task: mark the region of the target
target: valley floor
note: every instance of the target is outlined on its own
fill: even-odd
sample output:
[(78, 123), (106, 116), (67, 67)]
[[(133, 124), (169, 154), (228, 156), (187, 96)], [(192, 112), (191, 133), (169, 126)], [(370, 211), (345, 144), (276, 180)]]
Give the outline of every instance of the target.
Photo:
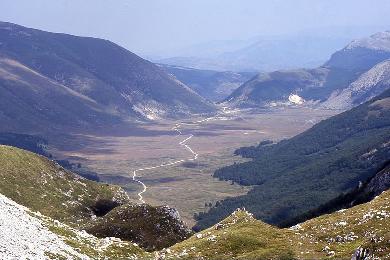
[[(235, 111), (229, 111), (219, 118), (195, 124), (191, 123), (203, 119), (199, 117), (190, 118), (182, 121), (163, 121), (139, 125), (136, 133), (131, 133), (119, 136), (107, 136), (78, 135), (72, 141), (80, 144), (77, 150), (65, 145), (58, 150), (52, 151), (55, 156), (75, 162), (80, 162), (83, 166), (100, 174), (102, 181), (122, 185), (134, 200), (138, 201), (138, 193), (143, 189), (140, 184), (132, 180), (132, 176), (135, 169), (163, 164), (179, 160), (193, 158), (193, 154), (179, 143), (191, 135), (195, 135), (186, 143), (199, 155), (195, 161), (189, 161), (171, 166), (146, 171), (138, 172), (139, 179), (149, 187), (143, 195), (144, 200), (149, 204), (158, 205), (166, 204), (179, 210), (183, 218), (190, 226), (194, 224), (193, 214), (208, 209), (205, 203), (212, 204), (227, 197), (245, 194), (250, 188), (218, 180), (212, 177), (213, 172), (220, 167), (244, 161), (241, 157), (233, 156), (233, 151), (238, 147), (254, 145), (263, 140), (271, 139), (276, 141), (291, 137), (309, 128), (314, 124), (339, 112), (332, 110), (317, 110), (305, 108), (290, 108), (271, 111), (255, 111), (251, 110)], [(181, 125), (182, 136), (172, 129), (178, 123), (190, 123)]]

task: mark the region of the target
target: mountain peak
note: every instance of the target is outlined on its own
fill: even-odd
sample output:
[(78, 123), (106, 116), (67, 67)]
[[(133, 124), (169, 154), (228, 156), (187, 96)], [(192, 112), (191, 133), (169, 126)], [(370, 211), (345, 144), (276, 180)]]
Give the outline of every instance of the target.
[(345, 49), (364, 48), (382, 51), (390, 51), (390, 31), (382, 31), (384, 32), (379, 32), (372, 35), (368, 37), (352, 41), (349, 45), (347, 45)]

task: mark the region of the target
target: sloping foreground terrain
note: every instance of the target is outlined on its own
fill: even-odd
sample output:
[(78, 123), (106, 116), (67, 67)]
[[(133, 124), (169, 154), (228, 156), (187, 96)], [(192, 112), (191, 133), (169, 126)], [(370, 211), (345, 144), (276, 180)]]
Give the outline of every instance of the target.
[(100, 239), (88, 234), (84, 231), (80, 231), (69, 226), (35, 212), (31, 211), (27, 208), (18, 204), (1, 194), (0, 195), (0, 221), (1, 225), (0, 240), (0, 259), (92, 259), (119, 258), (136, 259), (146, 253), (136, 245), (130, 242), (126, 242), (113, 238), (106, 238)]
[(383, 167), (390, 157), (390, 89), (381, 95), (351, 110), (335, 116), (319, 123), (303, 133), (274, 145), (260, 143), (257, 147), (239, 148), (236, 153), (254, 160), (225, 167), (216, 171), (214, 176), (223, 180), (230, 180), (245, 185), (254, 185), (252, 190), (246, 195), (224, 200), (206, 213), (202, 213), (197, 216), (198, 221), (197, 228), (204, 228), (216, 223), (227, 216), (235, 209), (244, 206), (258, 218), (268, 223), (277, 224), (299, 215), (357, 187), (359, 183), (367, 180)]
[(190, 238), (171, 247), (154, 253), (146, 253), (135, 244), (115, 238), (109, 238), (99, 239), (83, 231), (79, 231), (57, 221), (30, 210), (13, 202), (4, 196), (0, 194), (0, 218), (3, 224), (1, 228), (4, 232), (0, 232), (0, 256), (17, 258), (28, 257), (32, 259), (165, 259), (315, 259), (351, 259), (354, 255), (364, 251), (373, 259), (388, 259), (390, 255), (390, 192), (384, 192), (371, 202), (316, 218), (286, 229), (279, 229), (266, 224), (253, 218), (252, 214), (244, 210), (237, 210), (230, 216), (211, 228), (196, 234)]
[[(120, 187), (90, 181), (65, 170), (57, 164), (43, 157), (20, 149), (7, 146), (0, 146), (0, 193), (19, 204), (24, 206), (43, 215), (64, 223), (74, 228), (87, 230), (100, 237), (113, 236), (138, 243), (143, 247), (149, 250), (153, 250), (169, 246), (188, 237), (191, 232), (184, 226), (175, 210), (167, 207), (160, 207), (154, 208), (147, 205), (136, 205), (130, 203), (126, 193)], [(107, 229), (107, 220), (110, 225)]]
[[(388, 60), (390, 57), (390, 32), (386, 31), (375, 34), (369, 37), (353, 41), (341, 50), (334, 53), (328, 61), (322, 66), (312, 69), (281, 70), (268, 73), (261, 73), (238, 88), (231, 95), (225, 99), (226, 103), (232, 106), (241, 107), (269, 107), (302, 104), (310, 106), (322, 105), (325, 107), (335, 109), (349, 109), (366, 101), (382, 92), (390, 87), (388, 76), (389, 71)], [(291, 98), (292, 94), (300, 97), (299, 102)]]
[(304, 221), (310, 219), (326, 214), (328, 214), (340, 210), (371, 201), (373, 199), (384, 191), (390, 189), (390, 160), (388, 160), (385, 167), (377, 173), (364, 183), (360, 183), (358, 187), (348, 193), (344, 193), (334, 199), (329, 201), (317, 208), (309, 211), (293, 219), (290, 219), (282, 223), (282, 227), (288, 227)]
[[(146, 234), (155, 227), (156, 238), (166, 242), (170, 236), (179, 234), (178, 229), (170, 229), (166, 235), (166, 222), (173, 226), (177, 226), (177, 215), (172, 220), (162, 213), (160, 208), (152, 208), (146, 205), (136, 206), (128, 203), (108, 211), (110, 203), (93, 203), (94, 207), (87, 206), (101, 196), (113, 202), (127, 201), (121, 189), (112, 186), (90, 182), (65, 171), (44, 158), (22, 150), (0, 145), (1, 176), (0, 189), (0, 258), (59, 259), (351, 259), (353, 254), (364, 252), (374, 259), (386, 259), (390, 257), (390, 192), (384, 192), (369, 202), (306, 221), (290, 228), (280, 229), (256, 220), (251, 213), (240, 209), (233, 212), (230, 216), (214, 226), (194, 235), (186, 240), (176, 240), (177, 244), (152, 253), (146, 252), (136, 244), (128, 240), (111, 237), (123, 234), (118, 228), (123, 228), (133, 222), (141, 223), (145, 226), (132, 226), (128, 231), (134, 228), (136, 234), (142, 236), (140, 243), (144, 243), (143, 239), (150, 239)], [(388, 166), (368, 183), (366, 187), (379, 193), (390, 185), (390, 170)], [(105, 225), (91, 224), (99, 230), (113, 230), (119, 233), (100, 234), (96, 231), (98, 238), (82, 230), (82, 227), (89, 227), (92, 222), (104, 222)], [(122, 219), (117, 218), (134, 206), (138, 213)], [(84, 208), (92, 213), (88, 216), (78, 213), (77, 208)], [(170, 215), (176, 215), (173, 209), (169, 209)], [(107, 211), (106, 218), (99, 217)], [(50, 205), (44, 198), (50, 199)], [(79, 188), (84, 189), (80, 194)], [(35, 180), (28, 177), (35, 176)]]
[[(390, 259), (390, 192), (386, 191), (368, 203), (346, 209), (316, 218), (286, 229), (279, 229), (266, 224), (253, 218), (252, 214), (244, 210), (238, 210), (226, 219), (212, 227), (197, 234), (187, 240), (177, 244), (167, 250), (160, 252), (161, 255), (165, 255), (165, 259), (208, 259)], [(369, 254), (371, 258), (352, 258), (354, 254), (358, 254), (363, 251)]]
[(10, 124), (9, 128), (4, 131), (36, 129), (40, 126), (84, 128), (116, 124), (119, 120), (140, 119), (152, 119), (184, 115), (191, 113), (205, 113), (214, 111), (214, 106), (196, 93), (154, 64), (109, 41), (100, 39), (45, 32), (8, 23), (0, 22), (0, 97), (1, 111), (0, 118), (2, 128)]

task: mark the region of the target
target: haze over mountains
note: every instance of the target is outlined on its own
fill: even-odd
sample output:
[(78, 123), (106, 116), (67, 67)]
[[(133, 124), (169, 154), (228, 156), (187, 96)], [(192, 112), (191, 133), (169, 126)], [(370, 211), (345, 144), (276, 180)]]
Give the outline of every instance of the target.
[[(322, 102), (326, 101), (324, 105), (332, 108), (339, 109), (349, 108), (368, 100), (383, 91), (389, 87), (386, 77), (387, 61), (390, 57), (390, 52), (388, 47), (390, 44), (390, 32), (380, 32), (369, 37), (354, 41), (341, 50), (334, 53), (331, 57), (324, 65), (314, 69), (281, 70), (268, 73), (261, 73), (249, 81), (244, 84), (224, 100), (235, 107), (269, 107), (286, 104), (289, 104), (289, 96), (293, 95), (297, 95), (303, 99), (307, 105), (317, 105)], [(353, 88), (354, 95), (347, 94), (352, 92)]]
[[(299, 35), (283, 36), (257, 37), (251, 40), (241, 41), (212, 42), (208, 44), (200, 45), (206, 50), (215, 50), (211, 53), (195, 49), (194, 56), (182, 56), (160, 59), (151, 57), (153, 61), (160, 63), (207, 70), (232, 71), (240, 72), (269, 71), (280, 69), (286, 69), (318, 66), (325, 62), (329, 55), (336, 50), (341, 48), (349, 41), (348, 37), (332, 37), (308, 35)], [(213, 48), (214, 45), (220, 46), (220, 48)]]
[[(172, 65), (154, 64), (107, 40), (45, 32), (0, 21), (0, 145), (0, 168), (0, 224), (7, 223), (7, 232), (0, 232), (0, 258), (5, 251), (16, 258), (23, 258), (23, 252), (33, 255), (36, 249), (42, 258), (77, 257), (84, 259), (128, 258), (133, 259), (310, 259), (347, 258), (364, 250), (381, 257), (390, 257), (389, 195), (390, 179), (390, 32), (383, 32), (354, 41), (332, 55), (328, 61), (316, 68), (281, 70), (259, 73), (203, 70)], [(97, 128), (147, 125), (143, 130), (167, 128), (169, 139), (163, 139), (166, 133), (147, 136), (139, 141), (151, 146), (138, 146), (130, 134), (121, 139), (101, 135), (91, 141), (95, 143), (83, 151), (73, 147), (69, 157), (88, 161), (90, 156), (102, 157), (94, 167), (101, 170), (106, 167), (114, 172), (109, 176), (130, 184), (126, 191), (137, 194), (140, 185), (147, 201), (147, 185), (136, 172), (153, 175), (150, 180), (161, 182), (170, 197), (170, 182), (181, 182), (180, 178), (172, 177), (164, 171), (177, 170), (183, 179), (192, 171), (203, 181), (205, 167), (215, 167), (213, 160), (232, 159), (214, 172), (213, 177), (239, 187), (250, 186), (249, 192), (239, 196), (227, 196), (215, 203), (204, 202), (208, 211), (195, 213), (197, 235), (187, 227), (175, 209), (165, 206), (154, 207), (141, 200), (134, 203), (123, 188), (86, 179), (60, 166), (53, 159), (44, 136), (53, 131), (61, 136), (77, 130), (90, 137)], [(247, 158), (237, 164), (232, 153), (219, 157), (212, 154), (213, 138), (224, 134), (226, 139), (255, 133), (262, 137), (266, 134), (261, 127), (233, 125), (230, 120), (248, 122), (244, 117), (258, 113), (271, 117), (275, 111), (294, 110), (305, 111), (304, 120), (308, 121), (314, 110), (344, 112), (315, 124), (311, 122), (308, 130), (284, 141), (283, 133), (274, 138), (279, 142), (263, 139), (253, 146), (238, 148), (234, 154)], [(230, 68), (268, 64), (269, 45), (262, 42), (240, 50), (242, 57)], [(154, 155), (152, 163), (121, 148), (117, 165), (109, 167), (108, 153), (114, 153), (115, 142), (122, 146), (136, 146), (136, 152)], [(292, 50), (288, 57), (291, 62), (303, 53), (307, 45), (282, 41), (279, 49)], [(317, 49), (326, 46), (317, 38), (302, 40), (307, 43), (318, 43)], [(226, 63), (241, 55), (222, 53)], [(206, 135), (206, 141), (192, 144), (197, 135)], [(307, 221), (287, 229), (268, 225), (289, 226), (303, 220)], [(198, 160), (201, 156), (210, 158), (199, 168)], [(158, 154), (155, 142), (162, 142), (162, 152)], [(19, 232), (18, 215), (22, 226), (28, 233)], [(20, 133), (40, 133), (42, 137), (26, 135)], [(291, 122), (291, 113), (281, 120)], [(186, 193), (186, 187), (179, 186), (178, 191)], [(44, 243), (52, 245), (46, 253)], [(308, 49), (309, 58), (317, 58)], [(265, 58), (257, 64), (259, 55)], [(185, 162), (188, 171), (182, 171)], [(97, 153), (101, 148), (103, 156)], [(359, 203), (365, 204), (350, 208)]]
[(188, 115), (190, 113), (206, 113), (214, 111), (214, 105), (203, 98), (155, 65), (141, 58), (121, 47), (109, 41), (92, 38), (79, 37), (63, 34), (55, 34), (27, 28), (13, 24), (1, 22), (0, 27), (0, 42), (1, 72), (0, 76), (2, 92), (1, 98), (3, 130), (19, 129), (18, 130), (38, 128), (43, 125), (49, 125), (53, 127), (84, 128), (116, 124), (124, 120), (147, 119)]
[(163, 50), (158, 53), (164, 57), (157, 57), (159, 55), (145, 54), (146, 57), (153, 61), (170, 65), (181, 66), (207, 70), (231, 71), (240, 72), (244, 71), (269, 72), (276, 70), (307, 68), (313, 68), (323, 65), (333, 53), (341, 49), (348, 44), (351, 40), (365, 37), (379, 31), (387, 30), (384, 26), (377, 27), (373, 26), (345, 27), (332, 26), (287, 33), (280, 35), (263, 35), (244, 40), (219, 40), (207, 42), (169, 51)]
[(209, 70), (205, 70), (160, 64), (158, 65), (163, 68), (169, 73), (175, 76), (179, 80), (184, 83), (202, 96), (214, 102), (218, 102), (221, 101), (231, 94), (232, 92), (255, 75), (255, 73), (247, 72), (218, 71)]

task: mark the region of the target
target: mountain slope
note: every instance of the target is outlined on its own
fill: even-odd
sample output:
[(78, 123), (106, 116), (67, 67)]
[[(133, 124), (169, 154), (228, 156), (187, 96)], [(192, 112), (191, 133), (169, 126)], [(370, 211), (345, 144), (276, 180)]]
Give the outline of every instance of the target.
[(353, 41), (341, 50), (333, 54), (330, 59), (325, 65), (326, 66), (337, 68), (350, 69), (357, 71), (363, 72), (369, 69), (380, 62), (390, 58), (390, 31), (386, 31), (384, 32), (380, 32), (365, 38), (359, 39)]
[[(41, 213), (46, 216), (69, 225), (74, 228), (88, 230), (93, 234), (99, 237), (115, 236), (136, 242), (148, 249), (159, 249), (173, 244), (186, 238), (190, 233), (181, 220), (175, 210), (167, 207), (154, 208), (146, 205), (135, 205), (131, 203), (126, 193), (119, 187), (87, 180), (68, 171), (44, 157), (16, 148), (0, 145), (0, 193), (19, 204)], [(106, 218), (116, 219), (111, 223), (114, 229), (106, 230)], [(166, 220), (158, 225), (154, 222), (161, 219)], [(115, 223), (120, 224), (115, 227)]]
[(18, 132), (27, 131), (54, 131), (60, 127), (65, 131), (69, 129), (86, 129), (98, 126), (118, 124), (120, 122), (120, 118), (105, 111), (103, 107), (99, 105), (93, 100), (32, 70), (15, 60), (3, 57), (0, 57), (0, 121), (1, 123), (0, 130), (6, 132), (14, 131)]
[(210, 70), (202, 70), (182, 67), (166, 65), (159, 65), (162, 67), (169, 73), (175, 76), (179, 80), (184, 83), (202, 96), (212, 101), (217, 102), (222, 100), (231, 94), (235, 89), (255, 75), (255, 73), (244, 72), (242, 73), (225, 71), (225, 72), (214, 71)]
[(352, 83), (347, 87), (341, 90), (337, 90), (333, 92), (329, 98), (324, 102), (320, 105), (323, 107), (335, 109), (349, 109), (374, 97), (378, 95), (390, 87), (390, 60), (386, 60), (376, 65), (360, 76), (357, 80)]
[[(40, 81), (41, 88), (58, 88), (84, 99), (77, 102), (77, 106), (91, 106), (113, 116), (119, 116), (123, 118), (156, 118), (162, 116), (184, 115), (190, 113), (203, 113), (213, 111), (214, 107), (186, 86), (169, 75), (155, 65), (141, 58), (121, 47), (111, 42), (105, 40), (39, 31), (8, 23), (0, 23), (0, 54), (4, 57), (18, 63), (19, 67), (24, 66), (26, 70), (31, 70), (47, 81), (53, 81), (52, 85)], [(28, 84), (22, 87), (36, 89), (35, 85)], [(61, 98), (53, 96), (53, 102), (61, 102)], [(13, 84), (20, 83), (13, 78)], [(40, 92), (36, 90), (37, 95), (44, 96)], [(24, 80), (24, 75), (16, 75)], [(16, 101), (20, 97), (16, 96), (12, 98)], [(86, 118), (81, 112), (80, 117)], [(1, 77), (6, 80), (11, 77)], [(66, 111), (67, 106), (61, 110)], [(92, 113), (89, 117), (95, 117)]]
[(343, 70), (334, 70), (329, 68), (322, 67), (315, 69), (302, 69), (286, 71), (277, 71), (269, 73), (262, 73), (245, 83), (233, 92), (230, 96), (225, 99), (226, 104), (237, 107), (269, 107), (291, 103), (289, 99), (291, 95), (298, 95), (306, 101), (315, 101), (325, 99), (335, 89), (340, 86), (347, 86), (353, 81), (350, 79), (356, 77), (354, 72)]
[(380, 96), (353, 109), (323, 121), (303, 133), (275, 145), (267, 146), (260, 145), (256, 147), (242, 148), (238, 149), (235, 153), (254, 159), (252, 161), (225, 167), (216, 171), (214, 176), (223, 180), (230, 180), (245, 185), (256, 185), (247, 195), (224, 200), (208, 212), (197, 215), (198, 222), (196, 227), (203, 228), (215, 223), (225, 217), (236, 208), (244, 206), (253, 212), (255, 216), (269, 223), (278, 224), (314, 208), (336, 197), (341, 193), (349, 191), (357, 186), (360, 181), (365, 181), (379, 169), (390, 156), (390, 89)]
[[(161, 251), (159, 255), (166, 258), (195, 259), (328, 259), (388, 259), (390, 255), (390, 191), (386, 191), (377, 197), (373, 201), (316, 218), (310, 220), (290, 228), (282, 229), (275, 228), (253, 218), (252, 214), (244, 210), (237, 210), (224, 220), (214, 226), (195, 235), (187, 240), (177, 244), (166, 250)], [(367, 253), (369, 258), (356, 258), (358, 254)]]
[(112, 238), (99, 239), (84, 232), (76, 230), (64, 224), (35, 212), (31, 211), (27, 208), (18, 204), (1, 194), (0, 195), (0, 218), (1, 226), (0, 239), (1, 243), (0, 258), (3, 259), (87, 259), (126, 258), (132, 259), (136, 256), (144, 256), (145, 252), (136, 245), (130, 242), (125, 242), (118, 239)]
[(340, 210), (371, 201), (373, 199), (378, 196), (384, 191), (390, 189), (390, 161), (388, 161), (385, 167), (364, 183), (361, 182), (355, 189), (350, 192), (341, 194), (341, 195), (329, 201), (317, 208), (309, 211), (295, 218), (282, 223), (283, 227), (288, 227), (312, 218), (331, 213)]
[(389, 247), (390, 215), (389, 204), (390, 192), (386, 191), (370, 202), (348, 209), (344, 209), (334, 213), (315, 218), (290, 228), (280, 229), (276, 228), (254, 219), (251, 213), (241, 209), (234, 212), (229, 217), (207, 230), (196, 234), (190, 238), (153, 254), (144, 252), (135, 244), (115, 238), (108, 238), (100, 239), (30, 210), (16, 203), (0, 194), (0, 219), (2, 224), (0, 235), (1, 249), (0, 258), (24, 258), (22, 257), (45, 259), (78, 258), (87, 259), (191, 259), (341, 259), (351, 259), (352, 255), (356, 255), (365, 251), (372, 259), (387, 259), (390, 255)]
[[(260, 74), (244, 84), (225, 99), (226, 103), (238, 107), (266, 107), (278, 105), (289, 105), (294, 104), (294, 100), (291, 100), (291, 95), (296, 95), (302, 98), (305, 105), (314, 105), (326, 101), (329, 97), (336, 103), (336, 98), (344, 89), (347, 93), (351, 92), (350, 88), (356, 88), (357, 85), (368, 84), (368, 86), (360, 86), (360, 97), (356, 97), (345, 94), (342, 95), (348, 103), (345, 107), (341, 104), (331, 107), (344, 109), (367, 101), (381, 90), (385, 90), (388, 86), (384, 84), (379, 87), (372, 86), (374, 81), (380, 81), (380, 71), (387, 73), (386, 65), (382, 64), (377, 64), (385, 61), (390, 58), (390, 41), (389, 32), (385, 32), (376, 34), (364, 39), (354, 41), (341, 50), (333, 54), (329, 60), (323, 66), (313, 69), (286, 70)], [(358, 77), (371, 78), (365, 81)], [(371, 69), (371, 72), (366, 72)]]

